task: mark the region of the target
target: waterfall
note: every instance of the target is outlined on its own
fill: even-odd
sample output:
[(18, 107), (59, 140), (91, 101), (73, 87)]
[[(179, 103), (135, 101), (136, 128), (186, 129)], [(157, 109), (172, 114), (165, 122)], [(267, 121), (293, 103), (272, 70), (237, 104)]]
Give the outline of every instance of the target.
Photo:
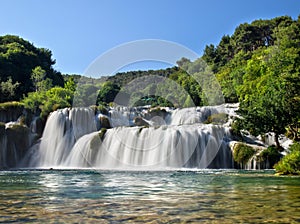
[[(81, 138), (75, 145), (63, 166), (70, 167), (116, 168), (119, 169), (141, 168), (150, 169), (159, 169), (169, 167), (179, 168), (181, 167), (204, 168), (208, 168), (211, 164), (220, 150), (227, 154), (231, 153), (223, 144), (223, 138), (226, 130), (220, 126), (196, 124), (198, 125), (167, 126), (153, 127), (120, 127), (107, 130), (105, 136), (102, 140), (97, 131)], [(213, 167), (225, 166), (221, 168), (230, 168), (232, 164), (231, 159), (227, 164), (212, 164)]]
[(47, 121), (45, 128), (38, 150), (39, 156), (34, 156), (40, 160), (34, 165), (44, 167), (53, 166), (57, 166), (61, 164), (67, 157), (76, 141), (86, 134), (96, 131), (96, 125), (95, 118), (93, 110), (86, 108), (76, 108), (70, 109), (66, 108), (66, 109), (55, 111), (51, 114)]
[[(167, 167), (178, 168), (184, 167), (201, 168), (232, 168), (232, 161), (230, 149), (224, 141), (224, 137), (228, 134), (228, 128), (218, 125), (209, 125), (201, 123), (210, 115), (220, 112), (220, 109), (213, 107), (205, 107), (203, 108), (187, 108), (171, 111), (170, 116), (166, 116), (160, 120), (166, 120), (158, 126), (154, 120), (158, 119), (157, 113), (152, 113), (154, 117), (147, 115), (148, 121), (143, 118), (150, 125), (139, 127), (127, 127), (133, 125), (132, 119), (134, 118), (128, 110), (110, 110), (109, 117), (111, 124), (114, 128), (97, 131), (96, 126), (94, 113), (90, 109), (84, 108), (78, 108), (59, 110), (52, 113), (48, 119), (39, 147), (38, 154), (34, 156), (38, 162), (34, 165), (40, 167), (54, 167), (52, 166), (73, 167), (80, 168), (85, 167), (127, 169), (131, 168), (150, 169), (162, 169)], [(134, 112), (134, 115), (142, 115), (142, 113)], [(97, 119), (102, 116), (96, 115)]]
[(29, 167), (49, 167), (115, 169), (155, 169), (178, 168), (233, 168), (232, 153), (228, 145), (230, 137), (229, 127), (223, 124), (216, 125), (203, 123), (213, 114), (222, 113), (230, 114), (233, 109), (224, 106), (186, 108), (173, 110), (168, 108), (158, 108), (154, 109), (146, 108), (137, 108), (133, 109), (123, 108), (111, 108), (107, 116), (87, 108), (62, 109), (52, 112), (48, 118), (41, 140), (29, 150), (22, 166)]

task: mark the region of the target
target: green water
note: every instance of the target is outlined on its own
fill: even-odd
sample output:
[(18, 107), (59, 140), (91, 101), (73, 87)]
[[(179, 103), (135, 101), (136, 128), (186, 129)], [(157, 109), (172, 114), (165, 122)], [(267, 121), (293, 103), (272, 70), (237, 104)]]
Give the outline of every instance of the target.
[(280, 177), (274, 176), (273, 171), (204, 170), (182, 171), (158, 171), (154, 172), (120, 171), (71, 170), (22, 170), (18, 171), (0, 171), (0, 223), (18, 222), (57, 223), (202, 223), (293, 223), (300, 222), (300, 177)]

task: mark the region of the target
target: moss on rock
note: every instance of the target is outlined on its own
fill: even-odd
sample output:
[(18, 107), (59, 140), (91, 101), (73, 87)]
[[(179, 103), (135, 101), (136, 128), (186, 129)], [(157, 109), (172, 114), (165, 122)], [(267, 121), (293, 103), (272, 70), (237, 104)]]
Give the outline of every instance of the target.
[(7, 144), (7, 158), (8, 164), (6, 164), (10, 167), (14, 167), (16, 166), (19, 159), (23, 158), (27, 151), (30, 147), (32, 142), (30, 137), (31, 133), (29, 128), (25, 126), (18, 124), (12, 124), (7, 127), (6, 126)]
[(102, 142), (104, 139), (105, 135), (107, 131), (107, 129), (105, 128), (101, 128), (100, 132), (98, 134)]
[(15, 121), (23, 114), (24, 108), (24, 104), (23, 104), (19, 102), (14, 102), (16, 101), (12, 102), (0, 103), (0, 121), (3, 122)]
[(252, 158), (256, 151), (250, 146), (246, 144), (242, 143), (236, 143), (234, 146), (233, 151), (233, 155), (234, 161), (238, 163), (245, 164)]
[(210, 115), (204, 123), (207, 124), (214, 124), (218, 125), (219, 124), (223, 124), (227, 122), (228, 120), (228, 114), (224, 113), (216, 113), (218, 114), (214, 114)]

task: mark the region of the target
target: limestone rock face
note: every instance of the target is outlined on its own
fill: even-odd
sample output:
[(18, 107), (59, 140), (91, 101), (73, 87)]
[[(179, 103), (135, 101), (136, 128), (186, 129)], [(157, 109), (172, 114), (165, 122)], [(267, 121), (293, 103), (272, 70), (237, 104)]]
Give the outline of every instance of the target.
[(5, 128), (3, 131), (3, 126), (0, 127), (1, 131), (0, 140), (1, 147), (0, 158), (0, 167), (3, 168), (16, 167), (20, 161), (25, 155), (32, 144), (33, 136), (29, 128), (23, 125), (21, 125), (17, 123), (10, 123), (6, 124)]
[(24, 110), (24, 106), (19, 103), (15, 102), (11, 102), (9, 103), (1, 104), (4, 105), (0, 107), (0, 122), (2, 122), (6, 123), (12, 121), (17, 121), (18, 118), (23, 114)]

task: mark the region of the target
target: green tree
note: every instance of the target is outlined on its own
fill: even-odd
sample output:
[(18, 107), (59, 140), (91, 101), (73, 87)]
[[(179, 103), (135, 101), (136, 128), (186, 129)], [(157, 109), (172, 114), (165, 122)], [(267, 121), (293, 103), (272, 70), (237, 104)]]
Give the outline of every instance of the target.
[(34, 87), (36, 92), (43, 91), (50, 89), (52, 85), (52, 81), (48, 78), (46, 78), (46, 72), (45, 70), (40, 67), (42, 66), (36, 66), (32, 71), (31, 75), (31, 79), (33, 82)]
[(75, 77), (71, 77), (65, 82), (64, 87), (64, 88), (69, 90), (73, 92), (77, 91), (76, 90), (77, 85), (76, 84), (74, 78)]
[(243, 127), (254, 134), (262, 134), (268, 132), (274, 132), (277, 147), (280, 147), (278, 139), (280, 134), (285, 134), (287, 126), (294, 127), (299, 124), (300, 116), (300, 80), (299, 76), (300, 66), (300, 50), (295, 48), (291, 48), (283, 50), (279, 50), (276, 46), (255, 54), (247, 64), (246, 73), (243, 78), (244, 83), (241, 87), (239, 92), (241, 99), (240, 108), (240, 112), (243, 117), (241, 121)]
[[(63, 79), (60, 73), (54, 70), (52, 66), (55, 64), (55, 60), (52, 59), (52, 54), (50, 50), (43, 48), (37, 48), (31, 43), (17, 36), (9, 35), (4, 36), (0, 36), (0, 79), (6, 81), (9, 75), (11, 77), (13, 82), (16, 83), (16, 82), (20, 83), (19, 87), (15, 90), (15, 99), (20, 100), (23, 96), (23, 95), (35, 90), (35, 87), (32, 79), (31, 78), (32, 70), (39, 66), (46, 72), (45, 79), (49, 78), (54, 85), (63, 86)], [(49, 84), (49, 80), (45, 81), (44, 85)]]
[(42, 117), (47, 117), (49, 113), (56, 110), (60, 108), (71, 107), (73, 98), (73, 92), (67, 89), (65, 89), (61, 87), (54, 87), (46, 91), (34, 92), (29, 93), (27, 97), (25, 97), (22, 101), (24, 104), (25, 108), (29, 109), (35, 113), (40, 113), (41, 118)]
[(12, 79), (10, 76), (7, 81), (3, 82), (0, 83), (0, 91), (1, 93), (0, 98), (0, 102), (8, 101), (13, 100), (15, 100), (15, 94), (16, 90), (20, 84), (21, 83), (17, 82), (13, 83)]
[(114, 102), (115, 98), (119, 92), (120, 91), (120, 87), (117, 85), (109, 81), (108, 81), (103, 84), (98, 93), (97, 103), (101, 104), (101, 102), (107, 103)]

